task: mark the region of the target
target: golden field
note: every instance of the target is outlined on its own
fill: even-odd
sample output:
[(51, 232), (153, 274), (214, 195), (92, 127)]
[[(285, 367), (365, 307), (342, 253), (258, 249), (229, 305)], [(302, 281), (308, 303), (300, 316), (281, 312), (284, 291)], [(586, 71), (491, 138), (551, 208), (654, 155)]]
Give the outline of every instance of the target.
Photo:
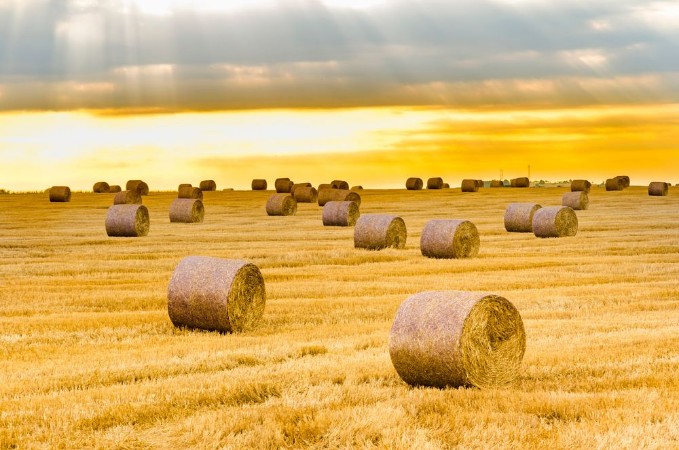
[[(517, 200), (557, 206), (566, 188), (488, 189), (463, 195), (458, 189), (437, 191), (365, 190), (361, 211), (400, 214), (410, 232), (405, 250), (364, 251), (353, 248), (353, 228), (322, 227), (319, 206), (300, 203), (296, 217), (267, 217), (263, 207), (270, 192), (206, 192), (204, 224), (170, 224), (167, 211), (176, 194), (153, 192), (143, 199), (151, 214), (150, 236), (142, 238), (108, 238), (103, 221), (114, 194), (74, 193), (70, 204), (49, 203), (45, 193), (0, 195), (0, 448), (30, 448), (319, 448), (470, 449), (679, 448), (679, 188), (673, 186), (668, 197), (649, 197), (644, 186), (611, 193), (593, 186), (588, 211), (577, 211), (580, 228), (575, 238), (549, 239), (504, 232), (504, 206)], [(445, 289), (485, 291), (505, 296), (520, 310), (527, 332), (527, 347), (520, 376), (512, 386), (498, 390), (411, 388), (400, 380), (389, 360), (388, 333), (397, 308), (411, 293)], [(246, 259), (259, 265), (266, 281), (267, 303), (262, 325), (253, 332), (229, 335), (173, 328), (167, 313), (167, 286), (174, 267), (187, 254)], [(426, 221), (433, 218), (471, 219), (482, 235), (479, 257), (467, 260), (434, 260), (421, 257), (418, 238)]]

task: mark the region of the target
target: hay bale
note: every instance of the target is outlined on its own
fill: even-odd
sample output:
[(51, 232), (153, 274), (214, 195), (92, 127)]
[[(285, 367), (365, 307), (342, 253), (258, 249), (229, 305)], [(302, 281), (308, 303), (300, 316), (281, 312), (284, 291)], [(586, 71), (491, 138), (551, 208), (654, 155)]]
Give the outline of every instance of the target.
[(410, 177), (412, 178), (408, 178), (405, 185), (407, 190), (421, 190), (423, 187), (423, 180), (420, 178), (414, 177)]
[(483, 388), (494, 388), (508, 385), (518, 377), (526, 345), (526, 334), (520, 314), (513, 304), (503, 297), (492, 294), (462, 291), (429, 291), (412, 295), (400, 305), (391, 328), (389, 338), (389, 351), (392, 364), (399, 375), (407, 384), (415, 386), (451, 387), (472, 386)]
[(360, 216), (355, 225), (354, 236), (354, 247), (375, 250), (379, 250), (390, 247), (401, 249), (405, 247), (407, 236), (407, 231), (405, 223), (402, 218), (394, 215), (384, 214), (368, 214)]
[(150, 227), (149, 213), (145, 206), (137, 204), (118, 204), (109, 207), (105, 222), (106, 231), (108, 236), (115, 237), (138, 237), (147, 235)]
[(532, 232), (533, 230), (532, 225), (535, 212), (541, 208), (541, 205), (534, 203), (512, 203), (507, 206), (504, 216), (504, 225), (507, 232)]
[(450, 187), (449, 183), (444, 183), (442, 188), (445, 189), (449, 189)]
[(463, 179), (461, 185), (461, 191), (464, 192), (478, 192), (478, 188), (479, 188), (477, 181), (478, 180), (468, 179)]
[(278, 194), (275, 194), (268, 199), (266, 205), (266, 211), (269, 216), (288, 216), (296, 214), (297, 209), (297, 202), (293, 196), (287, 193), (282, 193)]
[(541, 208), (534, 213), (532, 224), (533, 232), (536, 237), (546, 238), (551, 237), (561, 237), (576, 236), (578, 228), (578, 221), (577, 216), (573, 209), (567, 206), (551, 206)]
[(622, 180), (622, 184), (623, 188), (627, 188), (630, 187), (630, 180), (629, 176), (618, 176), (614, 178), (619, 178)]
[(579, 191), (589, 193), (591, 189), (591, 183), (587, 180), (577, 179), (579, 180), (572, 180), (571, 182), (571, 186), (570, 188), (571, 192), (577, 192)]
[(109, 193), (110, 191), (110, 187), (108, 183), (103, 181), (99, 181), (101, 182), (96, 182), (93, 186), (93, 192), (96, 193)]
[(127, 191), (122, 191), (118, 193), (114, 196), (113, 203), (114, 205), (123, 204), (142, 204), (142, 197), (137, 191), (133, 190), (125, 190)]
[(330, 184), (334, 187), (332, 188), (338, 189), (349, 190), (349, 185), (347, 181), (341, 180), (333, 180)]
[(267, 183), (266, 179), (253, 179), (251, 183), (251, 186), (252, 190), (266, 190), (267, 188)]
[(443, 185), (443, 181), (441, 177), (432, 177), (427, 180), (427, 189), (442, 189)]
[(178, 192), (178, 198), (189, 199), (196, 199), (203, 200), (203, 193), (201, 189), (196, 187), (192, 187), (191, 185), (180, 185)]
[(318, 191), (318, 195), (317, 200), (319, 206), (324, 206), (327, 202), (332, 201), (352, 201), (356, 203), (359, 207), (361, 203), (361, 198), (359, 193), (341, 189), (324, 189)]
[(294, 184), (289, 178), (279, 178), (275, 180), (275, 189), (277, 193), (290, 193), (292, 188)]
[(199, 256), (189, 256), (182, 259), (174, 270), (168, 286), (168, 314), (174, 326), (223, 332), (240, 332), (254, 329), (259, 323), (263, 314), (266, 300), (264, 279), (257, 266), (244, 260), (218, 258)]
[(504, 187), (504, 184), (502, 180), (491, 180), (490, 182), (490, 186), (491, 188)]
[(624, 181), (622, 178), (618, 177), (614, 177), (614, 178), (607, 179), (605, 183), (605, 187), (606, 191), (620, 191), (624, 189)]
[(307, 187), (301, 187), (295, 190), (294, 195), (295, 200), (299, 203), (316, 203), (318, 196), (318, 191), (313, 187), (305, 186)]
[(110, 193), (118, 193), (122, 191), (122, 189), (120, 185), (110, 185), (109, 190)]
[(669, 183), (665, 182), (651, 182), (648, 187), (648, 196), (667, 196), (669, 191)]
[(435, 219), (426, 223), (421, 235), (420, 246), (422, 255), (433, 258), (469, 258), (477, 255), (480, 247), (480, 241), (478, 231), (476, 227), (472, 222), (464, 220), (455, 220)]
[(329, 201), (324, 206), (322, 212), (322, 221), (324, 226), (354, 226), (360, 216), (359, 207), (354, 201)]
[(54, 186), (49, 189), (49, 202), (70, 202), (71, 198), (71, 189), (67, 186)]
[(337, 189), (331, 184), (319, 184), (318, 189), (319, 193), (321, 190), (328, 189)]
[(148, 184), (141, 180), (128, 180), (126, 184), (126, 190), (136, 190), (141, 195), (148, 195), (149, 193), (149, 189)]
[(352, 186), (350, 190), (355, 191), (363, 190), (364, 189), (362, 185), (355, 185), (357, 186)]
[(482, 180), (476, 180), (477, 186), (480, 188), (484, 187), (484, 181)]
[(199, 223), (204, 221), (204, 205), (200, 199), (178, 198), (171, 203), (169, 210), (169, 218), (171, 223)]
[(216, 182), (213, 180), (202, 180), (199, 184), (199, 188), (203, 191), (216, 191), (217, 187)]
[(588, 194), (584, 191), (576, 191), (574, 192), (567, 192), (562, 195), (562, 206), (567, 206), (575, 210), (588, 210), (589, 201)]
[(294, 194), (297, 188), (304, 187), (312, 187), (312, 184), (308, 182), (304, 182), (306, 183), (294, 183), (291, 188), (290, 191), (290, 192), (294, 197)]
[(512, 187), (523, 188), (527, 188), (530, 186), (530, 182), (529, 178), (525, 177), (518, 177), (520, 178), (511, 179), (510, 182), (510, 186)]

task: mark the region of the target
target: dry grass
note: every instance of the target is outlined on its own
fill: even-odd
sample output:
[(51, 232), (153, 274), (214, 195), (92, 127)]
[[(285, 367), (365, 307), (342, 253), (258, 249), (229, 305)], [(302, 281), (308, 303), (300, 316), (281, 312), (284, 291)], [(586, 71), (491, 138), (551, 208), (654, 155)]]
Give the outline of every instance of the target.
[[(631, 187), (613, 195), (593, 186), (588, 211), (578, 211), (579, 234), (569, 239), (537, 239), (532, 235), (506, 233), (503, 224), (504, 206), (517, 200), (553, 206), (568, 188), (482, 190), (472, 198), (457, 191), (362, 191), (364, 213), (394, 213), (403, 218), (411, 235), (405, 248), (371, 252), (353, 248), (353, 229), (322, 227), (319, 206), (301, 203), (296, 215), (284, 219), (263, 215), (263, 206), (271, 192), (213, 192), (205, 221), (191, 228), (170, 224), (166, 213), (177, 192), (152, 193), (144, 199), (154, 226), (144, 239), (108, 239), (103, 226), (110, 196), (75, 192), (70, 203), (49, 204), (44, 193), (0, 195), (0, 448), (351, 448), (601, 448), (676, 448), (679, 443), (679, 221), (679, 191), (674, 186), (667, 197), (648, 197), (647, 187)], [(493, 292), (511, 301), (521, 313), (528, 339), (520, 375), (512, 386), (501, 390), (412, 388), (401, 380), (389, 361), (388, 336), (397, 308), (408, 296), (431, 289)], [(250, 332), (231, 335), (174, 328), (167, 314), (167, 287), (175, 266), (188, 254), (243, 259), (257, 264), (266, 280), (267, 302), (261, 325)], [(430, 218), (466, 217), (477, 226), (483, 244), (476, 259), (442, 260), (421, 257), (419, 246), (421, 230)]]

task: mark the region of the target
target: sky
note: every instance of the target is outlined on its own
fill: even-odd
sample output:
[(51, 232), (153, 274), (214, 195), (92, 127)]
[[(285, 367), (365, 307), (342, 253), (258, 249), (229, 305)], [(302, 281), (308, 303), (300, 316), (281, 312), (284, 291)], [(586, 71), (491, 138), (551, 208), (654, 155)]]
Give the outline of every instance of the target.
[(613, 175), (628, 174), (636, 185), (654, 180), (679, 181), (679, 2), (644, 0), (553, 1), (549, 0), (284, 0), (0, 0), (0, 189), (41, 190), (54, 184), (66, 184), (75, 189), (90, 189), (96, 180), (123, 185), (127, 179), (145, 179), (153, 189), (173, 189), (180, 183), (215, 179), (220, 187), (248, 188), (251, 178), (287, 177), (316, 184), (339, 178), (368, 187), (402, 187), (408, 176), (440, 176), (455, 186), (464, 178), (511, 178), (530, 174), (533, 179), (562, 180), (585, 177), (597, 183)]

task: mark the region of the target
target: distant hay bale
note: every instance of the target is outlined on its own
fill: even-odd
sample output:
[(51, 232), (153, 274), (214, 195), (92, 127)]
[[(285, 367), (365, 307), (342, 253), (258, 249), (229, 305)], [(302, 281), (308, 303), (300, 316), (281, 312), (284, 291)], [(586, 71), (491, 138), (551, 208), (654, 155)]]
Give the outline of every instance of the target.
[(478, 188), (479, 188), (477, 181), (478, 180), (468, 179), (463, 179), (461, 185), (461, 192), (478, 192)]
[(257, 266), (244, 260), (218, 258), (199, 256), (189, 256), (182, 259), (174, 270), (168, 286), (168, 314), (174, 326), (230, 333), (253, 330), (259, 323), (263, 314), (266, 300), (264, 279)]
[(356, 203), (359, 207), (361, 203), (361, 198), (359, 193), (347, 190), (339, 189), (324, 189), (318, 191), (318, 195), (317, 200), (319, 206), (324, 206), (327, 202), (332, 201), (352, 201)]
[(532, 225), (535, 212), (541, 208), (541, 205), (534, 203), (510, 203), (505, 210), (504, 219), (504, 225), (507, 232), (532, 232), (533, 230)]
[(350, 190), (349, 189), (349, 185), (347, 181), (341, 180), (333, 180), (330, 184), (336, 189)]
[(314, 187), (306, 186), (295, 189), (294, 196), (295, 200), (299, 203), (316, 203), (318, 196), (318, 191)]
[(135, 190), (127, 190), (116, 193), (113, 200), (113, 205), (124, 204), (142, 204), (142, 198), (140, 194)]
[(504, 184), (502, 180), (493, 180), (490, 182), (490, 186), (491, 188), (504, 187)]
[(364, 214), (356, 221), (354, 233), (354, 247), (372, 250), (379, 250), (391, 247), (401, 249), (405, 247), (407, 236), (407, 231), (405, 223), (402, 218), (394, 215), (386, 214)]
[(171, 203), (169, 210), (169, 218), (171, 223), (199, 223), (204, 221), (204, 205), (200, 199), (178, 198)]
[(316, 189), (320, 192), (321, 190), (328, 189), (337, 189), (331, 184), (319, 184), (318, 189)]
[(567, 192), (562, 195), (562, 206), (567, 206), (575, 210), (587, 210), (589, 205), (589, 201), (588, 194), (584, 191), (576, 191), (574, 192)]
[(518, 177), (520, 178), (511, 179), (510, 182), (510, 186), (512, 187), (523, 188), (527, 188), (530, 186), (530, 182), (529, 178), (525, 177)]
[(178, 191), (184, 189), (193, 187), (192, 186), (192, 184), (190, 183), (183, 183), (178, 185)]
[(287, 193), (278, 193), (280, 194), (275, 194), (269, 198), (266, 204), (266, 211), (269, 216), (288, 216), (296, 214), (297, 209), (297, 202), (293, 196)]
[(54, 186), (49, 189), (49, 202), (70, 202), (71, 198), (71, 189), (67, 186)]
[(651, 182), (648, 187), (648, 196), (667, 196), (669, 191), (669, 183), (665, 182)]
[(216, 182), (213, 180), (202, 180), (199, 185), (199, 188), (203, 191), (216, 191), (217, 187)]
[(252, 190), (266, 190), (267, 188), (267, 183), (266, 179), (253, 179), (251, 183), (251, 186)]
[(290, 193), (294, 195), (295, 192), (297, 188), (304, 187), (312, 187), (312, 184), (308, 182), (304, 182), (306, 183), (294, 183), (291, 188), (290, 191)]
[(478, 254), (480, 246), (480, 240), (477, 228), (472, 222), (465, 220), (456, 220), (434, 219), (426, 223), (421, 235), (420, 246), (422, 255), (433, 258), (471, 258)]
[(432, 177), (427, 180), (427, 189), (442, 189), (443, 185), (443, 181), (441, 177)]
[(614, 177), (614, 178), (607, 179), (605, 183), (605, 187), (606, 191), (620, 191), (624, 189), (624, 181), (622, 178), (618, 177)]
[(350, 190), (355, 191), (363, 190), (364, 189), (362, 185), (355, 185), (357, 186), (352, 186)]
[(535, 236), (543, 238), (554, 237), (561, 237), (576, 236), (578, 228), (578, 221), (577, 216), (573, 209), (567, 206), (551, 206), (544, 207), (535, 212), (532, 225)]
[(618, 176), (615, 178), (620, 178), (622, 181), (623, 188), (627, 188), (630, 187), (630, 177), (628, 176)]
[(149, 214), (147, 209), (144, 205), (134, 204), (119, 204), (109, 207), (105, 222), (105, 226), (108, 237), (139, 237), (148, 235), (150, 225)]
[(178, 198), (189, 199), (196, 199), (203, 200), (203, 193), (201, 189), (197, 187), (193, 187), (190, 185), (180, 185), (178, 192)]
[(484, 187), (484, 181), (482, 180), (476, 180), (477, 186), (480, 188)]
[(289, 178), (279, 178), (275, 180), (275, 189), (277, 193), (290, 193), (292, 188), (294, 184)]
[(589, 193), (591, 189), (591, 184), (592, 183), (587, 180), (577, 179), (579, 180), (572, 180), (570, 190), (571, 188), (571, 192), (575, 192), (580, 191), (584, 192)]
[(442, 187), (444, 189), (449, 189), (450, 187), (449, 183), (444, 183)]
[(96, 193), (109, 193), (110, 191), (110, 187), (108, 183), (103, 181), (99, 181), (101, 182), (96, 182), (93, 186), (93, 192)]
[(410, 177), (412, 178), (408, 178), (405, 185), (407, 190), (421, 190), (423, 187), (423, 180), (420, 178), (414, 177)]
[(322, 215), (322, 221), (324, 226), (354, 226), (360, 215), (359, 207), (354, 201), (329, 201), (323, 206)]
[(450, 387), (473, 386), (481, 388), (494, 388), (508, 385), (518, 377), (526, 345), (526, 334), (520, 314), (511, 302), (499, 295), (462, 291), (429, 291), (412, 295), (400, 305), (391, 328), (389, 338), (389, 352), (392, 363), (397, 373), (407, 384), (415, 386)]
[(109, 190), (110, 193), (118, 193), (122, 191), (122, 189), (120, 185), (110, 185)]
[(126, 184), (126, 190), (136, 190), (140, 195), (144, 195), (144, 196), (149, 194), (149, 189), (148, 184), (141, 180), (128, 180)]

